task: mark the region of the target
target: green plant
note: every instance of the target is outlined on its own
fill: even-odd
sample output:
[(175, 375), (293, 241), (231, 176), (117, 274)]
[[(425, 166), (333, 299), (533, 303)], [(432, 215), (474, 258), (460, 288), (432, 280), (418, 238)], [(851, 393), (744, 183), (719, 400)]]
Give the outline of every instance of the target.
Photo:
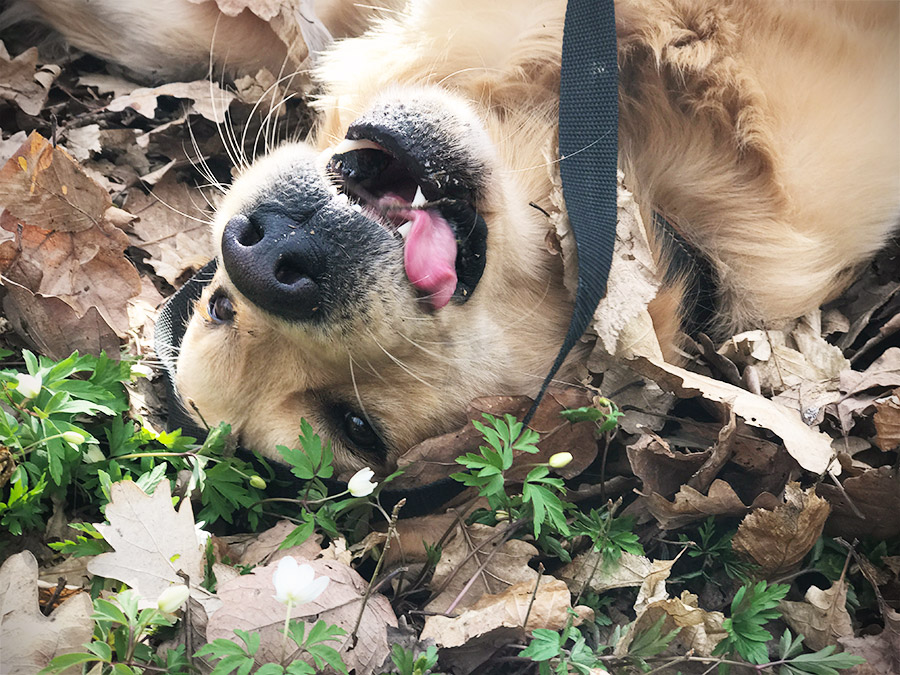
[(545, 525), (555, 532), (565, 537), (570, 535), (565, 513), (567, 507), (556, 493), (565, 494), (563, 480), (549, 476), (549, 464), (537, 464), (528, 473), (523, 484), (521, 495), (508, 495), (506, 489), (506, 472), (512, 468), (515, 453), (534, 454), (538, 452), (539, 433), (525, 427), (511, 415), (507, 414), (501, 419), (484, 413), (487, 425), (474, 420), (473, 425), (481, 432), (487, 444), (479, 447), (480, 456), (470, 452), (457, 459), (469, 472), (452, 474), (451, 477), (470, 487), (476, 487), (480, 495), (486, 498), (493, 512), (505, 513), (509, 518), (524, 519), (532, 523), (535, 538), (539, 538)]
[(568, 421), (573, 422), (590, 421), (596, 424), (598, 434), (605, 434), (614, 430), (623, 414), (618, 408), (615, 403), (604, 397), (597, 397), (595, 401), (595, 406), (583, 407), (561, 411), (561, 415)]
[(285, 665), (271, 662), (257, 665), (255, 656), (260, 646), (260, 634), (238, 630), (234, 631), (244, 646), (223, 638), (216, 639), (196, 652), (195, 657), (208, 657), (218, 661), (210, 675), (227, 675), (234, 672), (244, 675), (252, 671), (260, 675), (313, 675), (321, 670), (327, 665), (341, 673), (347, 675), (347, 668), (337, 651), (325, 643), (337, 640), (345, 634), (344, 630), (320, 620), (306, 633), (306, 624), (296, 621), (289, 621), (288, 636), (295, 645), (313, 661), (315, 667), (305, 661), (296, 659)]
[(762, 664), (768, 662), (768, 652), (766, 644), (774, 637), (763, 627), (767, 622), (782, 616), (777, 605), (788, 592), (790, 586), (779, 584), (767, 585), (765, 581), (742, 586), (735, 595), (731, 604), (731, 616), (725, 619), (723, 626), (728, 636), (715, 647), (713, 655), (730, 655), (737, 654), (751, 663)]
[(519, 653), (519, 657), (528, 658), (538, 663), (540, 675), (549, 675), (553, 673), (564, 675), (572, 671), (585, 675), (590, 675), (592, 669), (599, 668), (605, 669), (593, 650), (587, 645), (584, 637), (578, 629), (570, 625), (558, 632), (547, 629), (535, 629), (532, 633), (532, 639), (528, 646)]
[(144, 664), (164, 669), (170, 675), (180, 675), (187, 672), (188, 664), (183, 648), (169, 649), (165, 662), (143, 641), (144, 637), (160, 626), (171, 626), (174, 621), (158, 608), (138, 609), (139, 597), (131, 590), (125, 590), (108, 599), (100, 598), (94, 599), (94, 612), (91, 618), (95, 621), (94, 639), (85, 645), (86, 652), (70, 653), (55, 657), (39, 675), (49, 675), (62, 672), (76, 665), (91, 663), (108, 664), (116, 675), (144, 673)]
[(438, 658), (438, 651), (436, 647), (432, 645), (427, 648), (425, 652), (421, 652), (417, 654), (411, 650), (408, 650), (397, 644), (391, 646), (391, 659), (395, 666), (395, 670), (389, 675), (429, 675), (437, 664)]
[(698, 529), (696, 538), (692, 539), (683, 533), (679, 533), (679, 541), (689, 546), (687, 550), (687, 556), (694, 559), (701, 559), (701, 565), (700, 569), (682, 575), (678, 578), (685, 581), (698, 576), (710, 581), (717, 582), (712, 571), (721, 571), (730, 579), (746, 582), (754, 565), (748, 561), (741, 558), (733, 551), (731, 544), (735, 531), (728, 532), (720, 537), (716, 537), (716, 527), (714, 517), (708, 517)]
[(601, 509), (592, 509), (589, 513), (577, 512), (574, 518), (571, 529), (573, 535), (582, 535), (590, 538), (594, 550), (600, 553), (604, 565), (610, 566), (618, 561), (623, 551), (636, 555), (644, 555), (644, 550), (637, 535), (632, 531), (634, 526), (634, 518), (630, 516), (614, 516), (621, 502), (619, 501)]

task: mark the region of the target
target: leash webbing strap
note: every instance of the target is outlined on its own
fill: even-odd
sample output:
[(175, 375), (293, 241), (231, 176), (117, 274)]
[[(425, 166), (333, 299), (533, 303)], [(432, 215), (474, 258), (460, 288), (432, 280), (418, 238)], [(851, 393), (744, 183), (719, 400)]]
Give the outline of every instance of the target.
[(568, 354), (587, 328), (600, 300), (605, 294), (616, 234), (616, 177), (618, 146), (618, 78), (614, 4), (613, 0), (569, 0), (565, 18), (560, 89), (559, 134), (560, 171), (564, 198), (577, 253), (578, 282), (572, 318), (562, 346), (525, 420), (530, 420), (547, 388)]

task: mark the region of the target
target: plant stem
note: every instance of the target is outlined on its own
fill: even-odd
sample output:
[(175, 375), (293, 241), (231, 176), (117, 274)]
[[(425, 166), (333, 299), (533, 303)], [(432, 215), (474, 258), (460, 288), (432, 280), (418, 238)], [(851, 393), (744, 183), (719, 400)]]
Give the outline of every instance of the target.
[(357, 641), (357, 633), (362, 620), (367, 603), (372, 593), (374, 584), (380, 572), (387, 554), (390, 548), (391, 542), (395, 531), (400, 509), (405, 505), (407, 499), (401, 499), (393, 508), (386, 535), (386, 539), (384, 549), (376, 564), (376, 566), (363, 597), (359, 613), (357, 617), (356, 622), (350, 635), (350, 645), (355, 648)]

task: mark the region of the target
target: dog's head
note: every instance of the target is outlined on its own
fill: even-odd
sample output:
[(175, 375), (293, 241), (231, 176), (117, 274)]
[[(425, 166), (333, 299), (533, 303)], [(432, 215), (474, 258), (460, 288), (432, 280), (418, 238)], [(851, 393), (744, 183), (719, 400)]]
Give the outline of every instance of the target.
[(219, 269), (200, 299), (186, 333), (177, 366), (177, 389), (210, 423), (222, 420), (232, 423), (244, 444), (276, 457), (276, 444), (295, 445), (303, 417), (333, 442), (338, 468), (389, 467), (394, 457), (419, 441), (459, 425), (467, 402), (480, 395), (535, 392), (560, 345), (571, 309), (560, 262), (548, 243), (550, 201), (563, 2), (526, 3), (438, 2), (418, 4), (421, 11), (387, 22), (368, 35), (341, 43), (328, 55), (318, 74), (324, 93), (316, 103), (322, 115), (310, 142), (285, 145), (256, 163), (237, 180), (219, 210), (213, 230)]

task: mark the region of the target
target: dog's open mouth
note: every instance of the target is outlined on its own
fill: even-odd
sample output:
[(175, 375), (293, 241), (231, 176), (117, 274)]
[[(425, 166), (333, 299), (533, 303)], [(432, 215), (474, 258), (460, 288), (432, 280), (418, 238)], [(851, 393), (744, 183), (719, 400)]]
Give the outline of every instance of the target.
[(452, 300), (464, 302), (472, 295), (484, 271), (487, 233), (485, 221), (476, 211), (474, 190), (462, 187), (459, 182), (448, 181), (446, 172), (440, 172), (404, 148), (392, 135), (371, 133), (377, 138), (357, 138), (341, 142), (328, 164), (329, 177), (360, 211), (393, 234), (403, 244), (405, 269), (408, 280), (433, 309), (441, 309)]

